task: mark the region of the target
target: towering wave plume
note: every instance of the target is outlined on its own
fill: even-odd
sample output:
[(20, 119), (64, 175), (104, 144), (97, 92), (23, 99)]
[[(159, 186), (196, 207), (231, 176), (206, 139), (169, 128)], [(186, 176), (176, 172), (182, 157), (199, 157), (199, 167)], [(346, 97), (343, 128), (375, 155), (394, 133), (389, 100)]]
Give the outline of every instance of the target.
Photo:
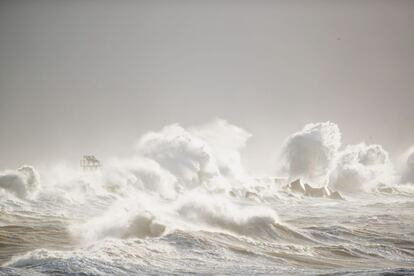
[(20, 198), (24, 198), (31, 197), (35, 195), (39, 188), (39, 175), (35, 169), (31, 166), (25, 165), (16, 170), (0, 172), (0, 188), (4, 191), (8, 192)]
[[(380, 184), (382, 185), (396, 182), (396, 174), (387, 152), (381, 145), (360, 143), (360, 144), (347, 146), (341, 150), (341, 132), (336, 124), (329, 122), (308, 124), (300, 131), (291, 135), (286, 141), (282, 149), (282, 157), (281, 161), (283, 170), (291, 179), (298, 178), (318, 184), (327, 184), (334, 190), (350, 194), (361, 192), (366, 192)], [(408, 158), (404, 179), (407, 183), (414, 174), (412, 168), (414, 167)]]
[(151, 132), (143, 136), (136, 145), (136, 157), (128, 159), (113, 159), (102, 171), (102, 183), (109, 191), (120, 195), (120, 199), (104, 213), (81, 225), (71, 228), (76, 236), (83, 236), (88, 240), (102, 239), (108, 236), (121, 238), (133, 236), (140, 237), (162, 235), (166, 230), (189, 224), (210, 227), (217, 227), (239, 233), (243, 232), (241, 228), (253, 225), (255, 221), (264, 224), (273, 224), (276, 218), (275, 212), (266, 207), (254, 208), (255, 212), (250, 212), (251, 208), (242, 208), (227, 193), (234, 183), (241, 182), (245, 174), (242, 166), (240, 152), (250, 135), (246, 131), (223, 120), (218, 119), (210, 123), (198, 127), (184, 128), (177, 124), (167, 126), (157, 132)]
[(245, 177), (245, 171), (243, 168), (241, 160), (241, 151), (245, 146), (247, 141), (251, 136), (251, 134), (241, 128), (231, 124), (224, 120), (220, 119), (217, 119), (212, 122), (198, 127), (189, 128), (191, 133), (199, 137), (208, 143), (217, 163), (217, 165), (221, 175), (228, 177), (239, 179)]
[(218, 119), (204, 126), (186, 129), (177, 124), (164, 127), (161, 131), (148, 133), (141, 138), (137, 144), (138, 153), (157, 162), (164, 168), (176, 177), (178, 181), (186, 187), (192, 188), (215, 181), (219, 181), (222, 177), (231, 178), (240, 178), (245, 174), (242, 166), (240, 152), (250, 135), (246, 131), (223, 120)]
[[(355, 264), (362, 268), (372, 261), (372, 267), (402, 267), (411, 266), (413, 258), (410, 245), (413, 216), (412, 185), (373, 187), (380, 183), (393, 183), (394, 171), (387, 152), (379, 145), (356, 144), (341, 148), (341, 133), (336, 123), (326, 122), (309, 124), (286, 140), (282, 152), (284, 171), (290, 178), (303, 178), (288, 184), (285, 178), (272, 177), (254, 178), (246, 176), (242, 165), (241, 151), (250, 136), (246, 131), (223, 120), (216, 120), (200, 126), (187, 128), (174, 124), (144, 135), (129, 158), (117, 158), (105, 160), (99, 170), (83, 172), (65, 165), (42, 171), (42, 185), (40, 189), (38, 173), (31, 167), (25, 166), (17, 170), (0, 173), (0, 195), (12, 199), (1, 201), (1, 234), (3, 247), (0, 251), (0, 261), (9, 261), (0, 273), (17, 274), (37, 272), (48, 274), (71, 274), (75, 273), (127, 275), (138, 274), (202, 273), (200, 265), (207, 267), (206, 275), (213, 270), (219, 274), (240, 274), (241, 264), (250, 267), (245, 274), (273, 274), (276, 266), (286, 267), (285, 273), (303, 274), (307, 266), (316, 267), (309, 274), (321, 274), (323, 267), (329, 273)], [(408, 182), (412, 181), (414, 168), (414, 151), (410, 150), (407, 155), (403, 179)], [(234, 264), (231, 269), (215, 270), (223, 264), (223, 259)], [(263, 270), (257, 270), (265, 261), (269, 265)], [(389, 208), (389, 198), (398, 208)], [(364, 200), (355, 199), (362, 191)], [(380, 236), (388, 237), (378, 243)], [(314, 187), (315, 182), (325, 187)], [(31, 200), (13, 200), (17, 197)], [(396, 232), (390, 236), (389, 229)]]
[(291, 135), (285, 142), (281, 153), (282, 171), (288, 174), (289, 177), (294, 178), (300, 177), (306, 180), (317, 182), (326, 182), (326, 177), (333, 166), (335, 157), (341, 145), (341, 133), (337, 125), (331, 122), (308, 123), (302, 130)]
[(334, 170), (330, 174), (329, 185), (333, 188), (342, 192), (350, 193), (366, 191), (382, 182), (388, 183), (394, 175), (394, 170), (389, 158), (388, 153), (379, 145), (367, 145), (364, 143), (360, 143), (360, 144), (348, 146), (338, 154)]
[(137, 145), (138, 152), (146, 157), (154, 160), (178, 178), (181, 183), (188, 187), (195, 187), (200, 183), (206, 182), (219, 175), (219, 170), (213, 157), (211, 149), (207, 143), (198, 137), (195, 136), (185, 129), (177, 124), (175, 124), (163, 128), (160, 132), (152, 132), (145, 135), (141, 138)]

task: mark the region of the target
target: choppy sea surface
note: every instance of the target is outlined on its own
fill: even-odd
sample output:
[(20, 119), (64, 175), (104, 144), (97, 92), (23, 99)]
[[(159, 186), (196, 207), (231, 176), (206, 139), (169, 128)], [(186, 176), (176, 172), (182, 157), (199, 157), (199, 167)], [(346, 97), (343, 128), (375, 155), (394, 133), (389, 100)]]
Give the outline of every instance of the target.
[(409, 190), (394, 189), (391, 193), (370, 192), (340, 200), (299, 196), (283, 188), (282, 184), (263, 193), (263, 187), (253, 192), (240, 191), (231, 193), (201, 190), (177, 196), (174, 201), (143, 190), (135, 194), (117, 192), (111, 187), (100, 190), (83, 178), (77, 182), (77, 186), (45, 189), (32, 199), (22, 199), (3, 192), (0, 204), (0, 275), (180, 275), (396, 275), (414, 275), (414, 194)]

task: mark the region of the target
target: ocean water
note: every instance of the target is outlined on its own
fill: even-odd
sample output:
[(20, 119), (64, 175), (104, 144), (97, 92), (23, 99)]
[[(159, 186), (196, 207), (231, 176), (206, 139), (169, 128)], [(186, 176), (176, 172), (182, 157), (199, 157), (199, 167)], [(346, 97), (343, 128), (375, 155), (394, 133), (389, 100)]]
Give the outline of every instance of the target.
[(175, 199), (162, 198), (146, 190), (140, 190), (133, 194), (114, 192), (113, 187), (99, 190), (101, 177), (93, 178), (80, 176), (68, 185), (43, 190), (33, 199), (28, 198), (22, 199), (7, 193), (2, 193), (0, 224), (0, 274), (5, 275), (184, 275), (384, 275), (414, 275), (414, 190), (394, 188), (391, 193), (373, 192), (351, 196), (345, 196), (344, 200), (303, 196), (286, 189), (285, 183), (255, 184), (254, 192), (238, 191), (229, 193), (204, 189), (178, 194)]
[[(281, 149), (280, 172), (285, 178), (264, 177), (255, 179), (244, 169), (240, 152), (251, 134), (223, 120), (217, 120), (201, 127), (184, 128), (177, 124), (168, 126), (157, 132), (149, 132), (140, 139), (131, 158), (106, 160), (99, 170), (85, 171), (65, 165), (55, 165), (44, 168), (39, 172), (31, 166), (0, 172), (0, 274), (7, 275), (313, 275), (414, 275), (414, 184), (414, 156), (414, 148), (408, 151), (401, 169), (391, 162), (387, 152), (379, 145), (342, 145), (339, 127), (331, 122), (310, 124), (288, 137)], [(305, 178), (307, 183), (293, 180)]]

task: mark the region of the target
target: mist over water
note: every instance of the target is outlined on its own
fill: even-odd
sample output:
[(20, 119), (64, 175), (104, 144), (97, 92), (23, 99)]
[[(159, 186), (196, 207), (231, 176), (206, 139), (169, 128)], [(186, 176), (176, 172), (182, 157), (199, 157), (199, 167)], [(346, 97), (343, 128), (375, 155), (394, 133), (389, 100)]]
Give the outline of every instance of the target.
[(401, 158), (401, 164), (393, 164), (388, 153), (381, 145), (363, 143), (348, 145), (342, 144), (340, 127), (332, 122), (310, 123), (288, 137), (282, 145), (275, 145), (269, 152), (279, 152), (279, 157), (274, 167), (275, 174), (261, 177), (251, 176), (243, 165), (243, 151), (248, 140), (253, 134), (224, 120), (218, 119), (191, 128), (173, 124), (145, 134), (139, 138), (128, 157), (115, 157), (102, 161), (102, 167), (93, 171), (83, 171), (75, 165), (52, 165), (39, 171), (28, 164), (16, 169), (0, 172), (0, 248), (1, 274), (37, 275), (83, 273), (90, 275), (170, 274), (231, 274), (244, 275), (349, 273), (354, 274), (394, 272), (402, 275), (414, 273), (414, 152), (411, 147)]

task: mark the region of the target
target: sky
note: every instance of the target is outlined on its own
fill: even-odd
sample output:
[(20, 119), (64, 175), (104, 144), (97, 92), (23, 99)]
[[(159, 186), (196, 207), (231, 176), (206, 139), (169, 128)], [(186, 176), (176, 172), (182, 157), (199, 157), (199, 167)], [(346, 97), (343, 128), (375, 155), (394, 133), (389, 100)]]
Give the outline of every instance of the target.
[(185, 126), (198, 125), (221, 117), (253, 134), (242, 154), (246, 165), (254, 173), (271, 172), (275, 155), (286, 137), (310, 122), (331, 121), (339, 124), (345, 144), (362, 142), (382, 144), (394, 159), (414, 143), (414, 1), (294, 1), (228, 1), (202, 0), (128, 1), (101, 0), (89, 1), (0, 0), (0, 169), (14, 168), (24, 164), (41, 164), (65, 161), (77, 164), (82, 154), (94, 154), (100, 158), (131, 154), (134, 143), (146, 132), (177, 122)]

